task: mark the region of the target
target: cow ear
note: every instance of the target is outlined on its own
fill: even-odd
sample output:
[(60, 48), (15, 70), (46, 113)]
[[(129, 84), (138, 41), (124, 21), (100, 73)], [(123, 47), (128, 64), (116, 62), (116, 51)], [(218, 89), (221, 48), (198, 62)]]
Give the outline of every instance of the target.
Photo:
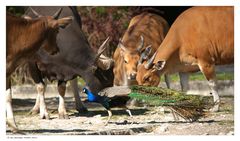
[(65, 17), (57, 20), (58, 24), (59, 27), (64, 28), (69, 24), (72, 22), (73, 18), (72, 16), (68, 16), (70, 17)]
[(159, 61), (154, 65), (154, 69), (159, 70), (161, 70), (165, 67), (166, 61)]

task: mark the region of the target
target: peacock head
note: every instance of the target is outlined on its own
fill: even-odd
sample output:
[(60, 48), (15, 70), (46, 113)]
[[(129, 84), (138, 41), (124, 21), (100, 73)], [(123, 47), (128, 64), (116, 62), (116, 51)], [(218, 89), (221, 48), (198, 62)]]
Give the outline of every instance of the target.
[(84, 87), (82, 92), (87, 94), (89, 91), (86, 87)]
[(97, 100), (97, 96), (94, 95), (90, 90), (85, 87), (84, 87), (82, 92), (87, 94), (88, 100), (90, 102), (96, 102)]

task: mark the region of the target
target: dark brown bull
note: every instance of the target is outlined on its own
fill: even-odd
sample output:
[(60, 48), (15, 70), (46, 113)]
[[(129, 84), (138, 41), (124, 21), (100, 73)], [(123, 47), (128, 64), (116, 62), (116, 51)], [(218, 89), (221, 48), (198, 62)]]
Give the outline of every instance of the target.
[[(49, 114), (44, 100), (45, 90), (46, 86), (42, 78), (47, 78), (51, 81), (57, 80), (58, 82), (57, 88), (59, 93), (59, 102), (58, 113), (60, 118), (68, 119), (69, 117), (66, 110), (64, 98), (66, 90), (66, 85), (68, 81), (73, 79), (78, 76), (82, 77), (91, 91), (96, 94), (102, 89), (109, 86), (112, 86), (113, 82), (113, 77), (112, 68), (113, 62), (111, 58), (105, 57), (102, 53), (107, 46), (105, 46), (109, 38), (103, 43), (97, 52), (96, 52), (91, 48), (87, 39), (82, 29), (81, 18), (75, 6), (68, 7), (62, 7), (63, 9), (61, 16), (73, 16), (74, 18), (71, 25), (67, 28), (59, 31), (57, 38), (57, 43), (59, 47), (59, 52), (55, 55), (50, 55), (45, 52), (41, 49), (36, 53), (37, 58), (38, 57), (37, 61), (29, 61), (29, 72), (37, 86), (38, 95), (34, 106), (30, 113), (40, 113), (40, 117), (43, 118), (49, 119)], [(59, 8), (55, 6), (38, 6), (33, 8), (41, 14), (48, 15)], [(76, 101), (76, 109), (79, 111), (87, 109), (83, 105), (80, 99), (79, 94), (79, 89), (74, 89), (74, 94)], [(28, 9), (25, 14), (33, 18), (37, 17), (30, 11)], [(73, 81), (75, 86), (77, 85), (76, 81)]]
[(10, 81), (10, 76), (17, 67), (28, 61), (26, 60), (34, 59), (34, 55), (38, 50), (41, 46), (44, 46), (44, 50), (50, 54), (54, 54), (54, 53), (58, 52), (58, 47), (56, 43), (56, 38), (58, 31), (59, 27), (64, 27), (69, 24), (73, 19), (70, 17), (59, 19), (58, 18), (61, 12), (61, 8), (52, 16), (43, 16), (37, 15), (40, 17), (33, 20), (29, 19), (20, 18), (7, 13), (6, 25), (7, 25), (7, 45), (6, 49), (7, 59), (7, 65), (6, 69), (7, 79), (6, 87), (7, 91), (7, 122), (10, 127), (12, 131), (17, 131), (17, 126), (16, 126), (11, 105), (12, 99), (10, 87), (11, 86)]
[(219, 108), (220, 99), (217, 90), (217, 83), (215, 71), (215, 65), (230, 64), (234, 62), (234, 12), (233, 7), (194, 7), (187, 10), (180, 15), (173, 24), (170, 29), (166, 37), (154, 55), (146, 62), (138, 66), (137, 80), (139, 84), (144, 85), (151, 85), (157, 81), (159, 82), (159, 75), (180, 72), (192, 72), (197, 71), (200, 69), (208, 81), (211, 89), (215, 105), (211, 111), (217, 111)]

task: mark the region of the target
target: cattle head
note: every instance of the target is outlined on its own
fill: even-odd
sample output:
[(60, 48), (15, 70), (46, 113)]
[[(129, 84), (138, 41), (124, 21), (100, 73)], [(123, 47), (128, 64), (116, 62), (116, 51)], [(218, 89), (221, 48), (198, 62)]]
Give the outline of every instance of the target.
[(137, 70), (138, 68), (136, 79), (139, 85), (152, 86), (157, 86), (159, 83), (160, 81), (161, 69), (162, 71), (165, 65), (165, 61), (158, 61), (155, 65), (153, 62), (156, 56), (156, 51), (155, 53), (151, 58), (146, 61), (145, 61), (141, 64), (139, 64)]
[[(136, 80), (137, 68), (138, 64), (144, 60), (148, 54), (141, 54), (144, 46), (144, 40), (143, 36), (140, 36), (140, 43), (137, 48), (138, 49), (130, 49), (124, 46), (124, 45), (120, 39), (118, 46), (120, 49), (120, 54), (122, 61), (124, 71), (126, 76), (128, 80), (129, 81)], [(151, 46), (147, 47), (148, 53), (151, 51)]]
[[(58, 32), (59, 28), (64, 28), (69, 24), (72, 22), (73, 18), (71, 16), (58, 19), (61, 13), (62, 9), (61, 7), (53, 16), (43, 16), (38, 13), (30, 7), (32, 13), (38, 18), (33, 20), (40, 20), (44, 21), (45, 26), (45, 30), (47, 30), (46, 34), (45, 35), (45, 39), (42, 46), (49, 54), (54, 54), (58, 52), (59, 50), (56, 39), (57, 37)], [(25, 19), (30, 19), (30, 17), (26, 16), (25, 15)]]

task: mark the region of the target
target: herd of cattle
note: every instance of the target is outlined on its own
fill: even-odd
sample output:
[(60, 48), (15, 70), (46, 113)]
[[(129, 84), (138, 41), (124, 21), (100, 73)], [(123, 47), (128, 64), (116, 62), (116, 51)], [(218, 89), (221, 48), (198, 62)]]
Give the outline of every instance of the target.
[[(7, 13), (7, 67), (6, 71), (7, 77), (6, 87), (7, 93), (7, 123), (13, 132), (18, 131), (13, 114), (10, 77), (16, 68), (25, 63), (29, 64), (29, 72), (37, 86), (38, 95), (34, 106), (31, 112), (39, 112), (41, 118), (49, 119), (49, 114), (44, 100), (45, 84), (42, 78), (46, 77), (51, 81), (58, 80), (59, 104), (59, 118), (69, 118), (64, 104), (64, 98), (67, 81), (71, 80), (79, 76), (83, 78), (88, 88), (95, 94), (106, 87), (128, 85), (135, 85), (158, 86), (160, 81), (160, 76), (165, 75), (167, 86), (169, 86), (168, 74), (179, 73), (183, 92), (188, 90), (188, 73), (193, 72), (201, 71), (208, 81), (215, 104), (211, 111), (218, 111), (220, 101), (218, 93), (216, 76), (215, 71), (215, 65), (234, 64), (234, 11), (233, 7), (192, 7), (186, 10), (179, 15), (170, 27), (168, 23), (164, 18), (157, 14), (149, 12), (143, 12), (132, 18), (126, 31), (120, 40), (117, 48), (112, 58), (107, 57), (102, 54), (105, 49), (109, 38), (106, 39), (96, 52), (91, 48), (88, 41), (82, 30), (82, 23), (76, 7), (40, 7), (29, 8), (21, 18)], [(74, 89), (77, 111), (86, 110), (79, 97), (78, 90), (75, 86)], [(76, 86), (76, 80), (71, 82)]]

